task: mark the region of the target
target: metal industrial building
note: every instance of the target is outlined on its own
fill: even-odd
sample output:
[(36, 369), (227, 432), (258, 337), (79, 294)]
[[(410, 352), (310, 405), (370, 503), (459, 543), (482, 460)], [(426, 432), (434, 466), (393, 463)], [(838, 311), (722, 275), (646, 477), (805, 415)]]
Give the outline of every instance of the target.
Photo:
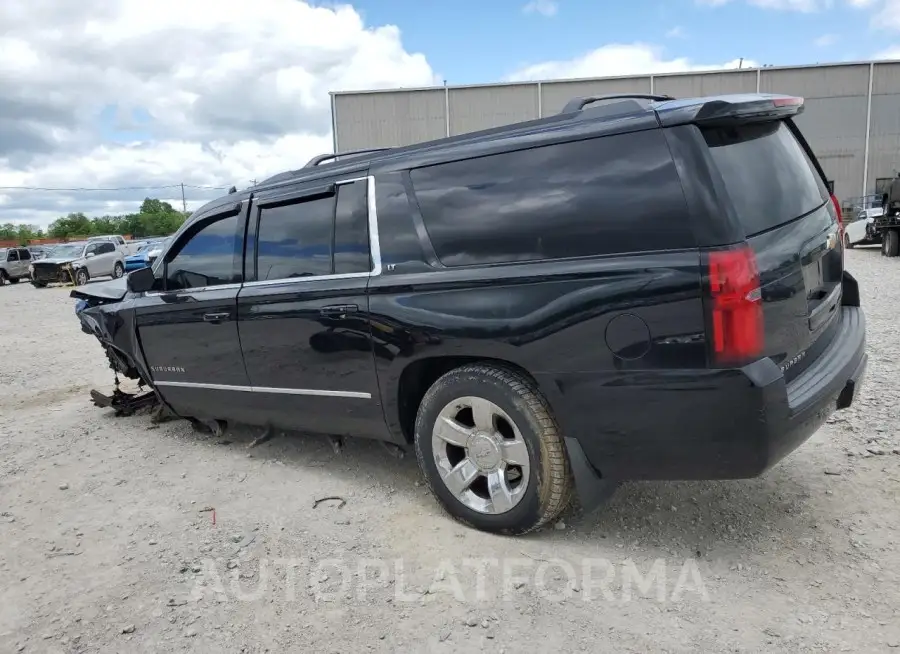
[(634, 92), (667, 94), (680, 97), (746, 92), (788, 93), (806, 98), (806, 111), (797, 119), (834, 186), (834, 192), (842, 201), (880, 191), (884, 183), (900, 171), (900, 60), (834, 64), (589, 79), (332, 93), (332, 115), (335, 152), (364, 148), (400, 146), (546, 116), (559, 112), (571, 97)]

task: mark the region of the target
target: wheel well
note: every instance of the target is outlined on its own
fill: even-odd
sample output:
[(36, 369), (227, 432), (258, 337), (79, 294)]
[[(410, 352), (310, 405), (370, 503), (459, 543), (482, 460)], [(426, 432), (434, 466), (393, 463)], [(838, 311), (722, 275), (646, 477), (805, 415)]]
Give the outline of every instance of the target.
[(501, 359), (470, 356), (446, 356), (429, 358), (416, 361), (405, 368), (401, 375), (398, 387), (398, 406), (400, 423), (405, 440), (409, 443), (413, 442), (415, 420), (422, 398), (435, 381), (448, 372), (467, 364), (480, 363), (501, 365), (515, 370), (533, 380), (532, 375), (522, 367)]

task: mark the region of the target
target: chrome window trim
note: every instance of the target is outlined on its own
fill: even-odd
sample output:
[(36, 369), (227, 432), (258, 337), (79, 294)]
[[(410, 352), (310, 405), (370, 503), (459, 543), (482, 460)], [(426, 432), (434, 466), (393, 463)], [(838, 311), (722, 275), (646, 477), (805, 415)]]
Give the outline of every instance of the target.
[(289, 388), (244, 386), (189, 382), (167, 381), (154, 381), (153, 385), (181, 388), (191, 388), (269, 394), (281, 394), (326, 397), (334, 397), (354, 399), (372, 399), (371, 392), (336, 391), (319, 389), (301, 389)]
[[(364, 180), (367, 180), (367, 205), (370, 249), (373, 267), (370, 272), (320, 275), (297, 278), (287, 278), (268, 280), (260, 280), (233, 284), (199, 287), (174, 291), (160, 291), (146, 292), (144, 296), (176, 295), (191, 294), (216, 289), (224, 290), (245, 287), (297, 285), (313, 281), (322, 281), (376, 277), (382, 275), (382, 264), (376, 202), (375, 179), (373, 175), (345, 179), (335, 182), (335, 186), (340, 186)], [(165, 253), (160, 253), (159, 261), (164, 258)], [(168, 249), (175, 243), (174, 238)]]

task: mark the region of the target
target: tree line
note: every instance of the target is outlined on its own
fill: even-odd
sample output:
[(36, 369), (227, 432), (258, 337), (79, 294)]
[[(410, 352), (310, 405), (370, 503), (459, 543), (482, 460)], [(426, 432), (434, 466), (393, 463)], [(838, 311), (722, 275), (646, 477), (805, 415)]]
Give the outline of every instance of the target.
[(64, 239), (83, 238), (91, 236), (117, 234), (130, 235), (134, 238), (150, 236), (166, 236), (176, 231), (190, 214), (175, 209), (170, 203), (147, 197), (136, 214), (110, 215), (90, 218), (80, 212), (71, 213), (52, 222), (45, 231), (33, 225), (7, 223), (0, 225), (0, 241), (15, 240), (23, 246), (34, 240), (47, 238)]

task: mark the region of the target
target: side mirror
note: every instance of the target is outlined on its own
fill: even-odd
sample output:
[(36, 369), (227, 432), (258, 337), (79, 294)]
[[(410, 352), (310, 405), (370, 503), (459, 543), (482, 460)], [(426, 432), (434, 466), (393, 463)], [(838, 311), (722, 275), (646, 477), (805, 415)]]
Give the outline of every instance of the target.
[(89, 252), (86, 254), (86, 258), (91, 258), (95, 256), (95, 253), (93, 252)]
[(127, 277), (127, 286), (128, 290), (134, 293), (142, 293), (152, 290), (155, 283), (155, 277), (153, 271), (150, 267), (144, 267), (130, 273)]

